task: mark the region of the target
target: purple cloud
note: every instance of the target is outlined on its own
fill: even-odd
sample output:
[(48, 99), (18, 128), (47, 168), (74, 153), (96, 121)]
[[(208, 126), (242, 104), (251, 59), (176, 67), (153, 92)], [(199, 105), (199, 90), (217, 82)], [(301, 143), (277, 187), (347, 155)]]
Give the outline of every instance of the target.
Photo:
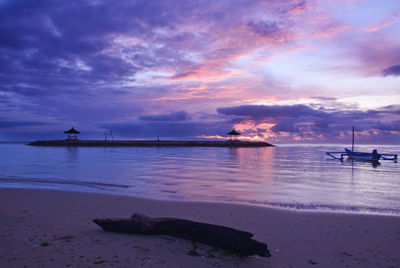
[[(356, 54), (361, 60), (363, 64), (359, 68), (369, 75), (374, 75), (381, 74), (385, 76), (390, 75), (396, 75), (396, 67), (400, 61), (400, 47), (397, 42), (398, 41), (394, 42), (390, 40), (382, 40), (380, 41), (386, 45), (383, 47), (377, 46), (377, 41), (374, 39), (366, 39), (362, 44), (358, 43), (356, 48), (357, 50), (350, 52)], [(387, 68), (387, 66), (391, 66)]]
[[(255, 48), (255, 43), (250, 40), (244, 45), (241, 40), (247, 32), (236, 32), (243, 26), (249, 25), (250, 29), (263, 36), (274, 36), (281, 30), (275, 20), (291, 12), (291, 8), (298, 5), (298, 1), (289, 2), (285, 1), (285, 7), (274, 4), (262, 5), (256, 1), (245, 1), (232, 4), (224, 1), (211, 3), (204, 1), (175, 1), (175, 5), (162, 1), (98, 1), (94, 2), (80, 1), (66, 2), (41, 0), (34, 3), (27, 1), (7, 1), (2, 3), (0, 9), (0, 80), (4, 86), (0, 90), (18, 93), (22, 97), (72, 91), (77, 87), (82, 91), (91, 91), (104, 83), (109, 83), (109, 90), (117, 90), (122, 84), (134, 81), (137, 73), (150, 70), (172, 71), (171, 78), (179, 79), (208, 70), (223, 73), (225, 64), (234, 59), (246, 50)], [(255, 22), (248, 17), (261, 7), (267, 10), (271, 20)], [(242, 43), (241, 47), (221, 46), (219, 43), (222, 36), (233, 43)], [(189, 58), (187, 53), (197, 53), (198, 59)], [(199, 25), (205, 29), (197, 31)], [(248, 15), (243, 10), (248, 10)]]
[[(136, 85), (137, 75), (149, 72), (167, 72), (171, 74), (170, 78), (176, 80), (203, 74), (226, 74), (225, 66), (240, 55), (267, 44), (254, 42), (248, 35), (255, 33), (263, 37), (273, 37), (285, 30), (278, 21), (287, 19), (293, 7), (298, 5), (298, 1), (285, 1), (284, 6), (273, 3), (261, 3), (252, 0), (234, 3), (222, 1), (175, 1), (173, 5), (167, 1), (129, 1), (117, 2), (108, 0), (91, 2), (81, 1), (66, 2), (46, 0), (30, 1), (20, 1), (2, 1), (0, 7), (0, 97), (6, 98), (4, 110), (12, 110), (11, 119), (23, 121), (36, 117), (51, 119), (55, 122), (76, 121), (123, 121), (142, 113), (152, 111), (155, 107), (164, 112), (170, 104), (162, 100), (178, 89), (182, 92), (191, 91), (178, 83), (168, 85), (147, 80), (150, 85)], [(261, 9), (266, 11), (262, 20), (256, 19), (253, 15)], [(209, 99), (208, 93), (200, 93), (203, 99)], [(156, 105), (154, 99), (160, 99)], [(226, 39), (226, 44), (220, 42)]]
[(185, 111), (178, 111), (176, 112), (163, 114), (149, 115), (144, 115), (137, 117), (140, 119), (138, 120), (149, 121), (159, 121), (163, 122), (168, 121), (186, 121), (190, 119), (191, 118), (189, 114)]
[(325, 112), (317, 110), (305, 105), (278, 105), (274, 106), (260, 105), (246, 105), (242, 106), (230, 107), (222, 108), (218, 108), (217, 112), (221, 114), (238, 116), (245, 117), (250, 117), (251, 119), (258, 120), (269, 118), (288, 117), (297, 118), (303, 116), (313, 116), (317, 117), (324, 116)]
[(12, 128), (19, 127), (39, 126), (46, 125), (53, 125), (49, 123), (30, 121), (15, 121), (1, 120), (0, 118), (0, 129)]
[(101, 127), (114, 131), (112, 132), (121, 137), (149, 139), (154, 138), (155, 140), (157, 136), (162, 138), (177, 139), (197, 139), (196, 136), (207, 135), (221, 135), (225, 136), (227, 131), (232, 127), (229, 123), (222, 123), (216, 124), (212, 122), (189, 121), (181, 122), (168, 121), (164, 122), (158, 121), (126, 121), (118, 124), (113, 123), (100, 125)]
[[(102, 132), (102, 127), (113, 126), (128, 134), (122, 124), (143, 128), (143, 137), (164, 131), (168, 137), (187, 135), (224, 135), (234, 124), (248, 120), (274, 123), (273, 133), (287, 132), (294, 133), (319, 133), (346, 128), (350, 121), (360, 121), (363, 128), (374, 127), (388, 130), (392, 120), (382, 120), (391, 115), (397, 115), (396, 108), (366, 111), (345, 111), (322, 109), (304, 105), (264, 106), (250, 105), (220, 108), (214, 113), (215, 107), (228, 106), (243, 100), (247, 103), (280, 94), (281, 88), (293, 88), (284, 97), (297, 91), (296, 81), (282, 82), (278, 72), (271, 74), (267, 65), (269, 60), (276, 60), (276, 66), (281, 69), (279, 50), (294, 49), (282, 57), (292, 57), (300, 43), (313, 46), (313, 40), (298, 40), (306, 35), (302, 27), (316, 29), (312, 21), (302, 24), (307, 11), (315, 7), (317, 2), (293, 0), (267, 1), (250, 0), (238, 1), (189, 1), (185, 0), (163, 1), (136, 0), (126, 1), (87, 1), (20, 0), (16, 1), (0, 1), (0, 117), (5, 118), (2, 125), (9, 133), (20, 126), (33, 126), (43, 133), (50, 131), (45, 123), (82, 125), (91, 131)], [(392, 66), (382, 71), (383, 75), (398, 75), (398, 44), (386, 42), (384, 50), (374, 42), (365, 41), (356, 54), (364, 60), (362, 66), (373, 66), (375, 74), (388, 66)], [(258, 135), (263, 135), (263, 126), (252, 131)], [(203, 117), (199, 117), (197, 111), (205, 112)], [(211, 127), (218, 122), (222, 126), (217, 128)], [(168, 127), (175, 129), (167, 132)]]
[(257, 21), (259, 22), (250, 21), (247, 25), (251, 31), (261, 36), (265, 37), (272, 37), (279, 33), (280, 33), (280, 29), (275, 21)]
[(383, 76), (390, 76), (388, 75), (396, 76), (400, 76), (400, 65), (396, 65), (389, 67), (383, 70), (382, 72)]

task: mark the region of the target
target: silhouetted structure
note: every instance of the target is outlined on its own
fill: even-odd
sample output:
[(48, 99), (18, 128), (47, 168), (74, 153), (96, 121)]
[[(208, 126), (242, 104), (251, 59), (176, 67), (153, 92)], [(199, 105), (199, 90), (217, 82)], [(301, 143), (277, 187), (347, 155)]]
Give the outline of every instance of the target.
[(111, 130), (108, 134), (107, 132), (104, 133), (105, 137), (105, 141), (107, 141), (109, 137), (111, 140), (114, 140), (113, 134)]
[(236, 137), (242, 134), (238, 132), (234, 129), (228, 133), (227, 134), (229, 135), (228, 140), (231, 141), (236, 141), (239, 139)]
[[(37, 146), (56, 146), (95, 147), (136, 147), (256, 147), (275, 146), (265, 142), (239, 141), (237, 136), (242, 135), (234, 129), (227, 134), (230, 136), (228, 141), (221, 140), (215, 141), (206, 141), (202, 140), (198, 141), (176, 141), (160, 140), (159, 135), (156, 140), (114, 140), (112, 132), (108, 133), (105, 133), (105, 140), (79, 140), (77, 135), (81, 133), (72, 127), (70, 130), (63, 132), (68, 134), (68, 138), (64, 140), (40, 140), (29, 143), (28, 145)], [(112, 140), (107, 140), (110, 134)]]
[(73, 126), (70, 130), (66, 131), (63, 132), (66, 134), (68, 134), (68, 136), (67, 140), (78, 140), (78, 134), (80, 134), (80, 132), (74, 129), (74, 128)]

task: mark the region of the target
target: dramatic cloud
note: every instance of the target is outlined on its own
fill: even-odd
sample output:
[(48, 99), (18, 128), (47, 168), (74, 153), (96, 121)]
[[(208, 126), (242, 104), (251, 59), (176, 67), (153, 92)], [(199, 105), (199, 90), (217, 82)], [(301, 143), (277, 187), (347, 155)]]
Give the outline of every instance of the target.
[[(227, 75), (225, 67), (243, 54), (268, 44), (267, 39), (276, 41), (277, 37), (286, 30), (277, 26), (279, 20), (286, 20), (292, 9), (299, 5), (299, 1), (285, 1), (285, 5), (281, 6), (273, 3), (260, 4), (256, 1), (247, 1), (232, 3), (221, 1), (174, 1), (174, 5), (167, 1), (126, 1), (122, 2), (108, 1), (75, 1), (69, 2), (43, 0), (34, 2), (29, 1), (5, 1), (0, 4), (0, 92), (4, 92), (24, 103), (32, 103), (32, 97), (41, 98), (57, 94), (67, 107), (74, 102), (70, 99), (78, 95), (91, 95), (98, 105), (107, 105), (109, 99), (103, 97), (101, 92), (117, 93), (124, 89), (128, 95), (136, 96), (138, 93), (151, 100), (152, 92), (142, 93), (142, 86), (132, 86), (140, 75), (163, 73), (172, 79), (187, 79), (197, 77)], [(260, 9), (266, 12), (262, 15), (270, 18), (267, 22), (261, 21), (253, 22)], [(169, 93), (169, 86), (161, 84), (165, 94)], [(305, 9), (306, 3), (300, 5)]]
[[(293, 138), (300, 140), (314, 139), (327, 140), (332, 138), (339, 139), (355, 124), (357, 131), (378, 132), (385, 135), (385, 139), (390, 133), (392, 141), (400, 137), (400, 131), (399, 118), (400, 106), (388, 106), (380, 109), (363, 111), (355, 110), (347, 110), (317, 109), (310, 106), (302, 105), (286, 105), (282, 106), (276, 105), (247, 105), (233, 107), (219, 108), (217, 111), (221, 114), (229, 116), (237, 126), (242, 127), (247, 125), (260, 126), (270, 124), (269, 131), (276, 134), (271, 136), (279, 142), (279, 135), (288, 134)], [(244, 127), (244, 133), (250, 136), (253, 136), (260, 132), (260, 128), (248, 128)], [(269, 130), (264, 128), (264, 135)]]
[[(364, 129), (372, 128), (393, 134), (397, 128), (396, 113), (387, 107), (397, 105), (399, 66), (399, 36), (395, 30), (398, 17), (392, 1), (381, 3), (378, 10), (374, 1), (339, 1), (305, 0), (276, 0), (272, 1), (246, 0), (235, 1), (141, 0), (114, 1), (110, 0), (79, 0), (69, 1), (47, 0), (8, 0), (0, 2), (0, 126), (10, 139), (48, 134), (52, 137), (59, 131), (74, 125), (85, 133), (92, 133), (94, 137), (101, 137), (105, 130), (111, 128), (125, 137), (163, 136), (172, 138), (215, 137), (223, 136), (233, 127), (242, 127), (248, 138), (276, 138), (282, 133), (292, 133), (292, 138), (304, 137), (317, 140), (328, 133), (339, 135), (354, 121)], [(320, 101), (318, 107), (304, 104)], [(254, 105), (273, 101), (275, 105)], [(339, 110), (352, 105), (354, 109)]]

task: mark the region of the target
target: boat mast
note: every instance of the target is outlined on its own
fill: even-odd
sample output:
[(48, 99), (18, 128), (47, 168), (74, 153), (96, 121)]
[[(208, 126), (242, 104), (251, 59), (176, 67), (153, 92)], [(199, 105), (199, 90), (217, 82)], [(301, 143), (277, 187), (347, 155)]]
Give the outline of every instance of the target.
[(352, 131), (352, 150), (354, 153), (354, 126), (353, 124)]

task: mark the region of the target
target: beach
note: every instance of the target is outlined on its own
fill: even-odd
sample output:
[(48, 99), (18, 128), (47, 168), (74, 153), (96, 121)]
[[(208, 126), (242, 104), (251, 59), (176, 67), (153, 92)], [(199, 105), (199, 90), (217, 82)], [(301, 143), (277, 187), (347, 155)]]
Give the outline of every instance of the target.
[[(400, 217), (390, 216), (310, 212), (231, 204), (198, 202), (153, 200), (123, 196), (46, 190), (0, 189), (0, 267), (7, 267), (400, 267)], [(135, 235), (105, 232), (92, 222), (93, 218), (129, 217), (134, 213), (139, 213), (152, 217), (175, 217), (226, 226), (253, 233), (256, 240), (267, 243), (272, 254), (270, 258), (254, 256), (244, 258), (209, 246), (170, 236), (157, 236)], [(188, 254), (194, 247), (197, 254)]]

